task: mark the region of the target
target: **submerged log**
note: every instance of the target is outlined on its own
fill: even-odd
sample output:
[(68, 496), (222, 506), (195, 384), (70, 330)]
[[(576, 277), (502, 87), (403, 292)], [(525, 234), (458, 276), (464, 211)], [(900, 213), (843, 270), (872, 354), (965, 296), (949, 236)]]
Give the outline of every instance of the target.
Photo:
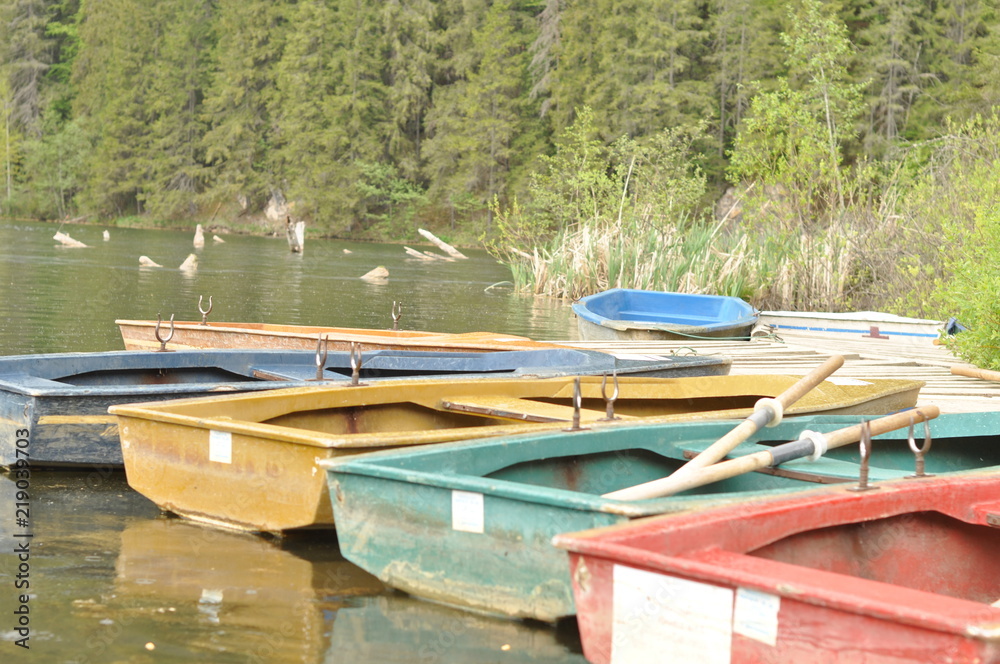
[(67, 234), (62, 233), (61, 231), (57, 231), (53, 238), (62, 244), (63, 246), (77, 248), (86, 248), (88, 245), (72, 238)]
[(454, 258), (462, 259), (466, 259), (466, 256), (456, 249), (438, 238), (430, 232), (424, 229), (418, 229), (418, 232), (424, 237), (437, 246), (443, 251)]
[(108, 230), (104, 230), (103, 233), (103, 240), (105, 241), (109, 241), (110, 239), (110, 234)]
[(389, 276), (388, 270), (383, 266), (378, 266), (359, 278), (371, 282), (380, 282), (387, 281)]
[(292, 222), (290, 216), (286, 216), (286, 233), (290, 249), (294, 253), (299, 253), (303, 252), (304, 246), (304, 235), (305, 221)]
[(200, 224), (197, 224), (193, 241), (193, 246), (196, 248), (203, 248), (205, 244), (204, 235), (202, 227)]
[(185, 260), (179, 267), (180, 270), (185, 271), (192, 271), (197, 269), (198, 264), (198, 260), (196, 255), (192, 253)]
[(433, 261), (440, 260), (453, 262), (455, 259), (427, 252), (421, 251), (405, 246), (404, 247), (405, 252), (410, 256), (423, 261)]
[(222, 238), (217, 235), (213, 235), (213, 242), (218, 243), (223, 243), (225, 242)]
[(140, 266), (145, 267), (161, 267), (163, 266), (152, 260), (148, 257), (144, 255), (139, 257), (139, 262)]

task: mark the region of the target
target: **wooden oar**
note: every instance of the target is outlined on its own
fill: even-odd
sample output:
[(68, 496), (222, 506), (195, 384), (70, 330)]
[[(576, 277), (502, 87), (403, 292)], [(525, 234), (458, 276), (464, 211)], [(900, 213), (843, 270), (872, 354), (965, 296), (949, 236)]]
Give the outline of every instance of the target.
[[(648, 492), (645, 498), (664, 497), (689, 489), (705, 485), (771, 466), (775, 466), (790, 460), (811, 456), (816, 450), (816, 441), (807, 435), (798, 440), (780, 445), (768, 450), (717, 463), (675, 485), (671, 485), (666, 491), (659, 490)], [(872, 437), (910, 425), (936, 418), (939, 414), (938, 406), (925, 406), (917, 409), (900, 412), (868, 422)], [(863, 423), (831, 432), (823, 435), (826, 443), (824, 451), (857, 442), (862, 436)], [(657, 484), (658, 480), (639, 487)]]
[[(829, 358), (822, 364), (811, 371), (782, 393), (773, 399), (761, 399), (755, 406), (754, 412), (730, 432), (715, 442), (668, 477), (605, 494), (604, 497), (621, 500), (637, 500), (677, 492), (672, 486), (679, 485), (687, 477), (723, 458), (736, 447), (766, 425), (779, 423), (785, 409), (793, 404), (844, 364), (844, 358), (838, 354)], [(665, 489), (666, 494), (657, 493)]]
[(1000, 381), (1000, 372), (983, 369), (976, 367), (968, 367), (955, 365), (950, 368), (951, 374), (982, 379), (990, 381)]

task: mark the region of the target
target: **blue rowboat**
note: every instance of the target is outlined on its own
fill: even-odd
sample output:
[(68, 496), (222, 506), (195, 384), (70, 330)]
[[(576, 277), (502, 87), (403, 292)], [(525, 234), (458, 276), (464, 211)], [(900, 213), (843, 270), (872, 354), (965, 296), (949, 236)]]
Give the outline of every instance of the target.
[(737, 297), (677, 293), (628, 289), (611, 289), (581, 299), (572, 305), (572, 310), (577, 317), (580, 336), (585, 340), (644, 340), (722, 338), (749, 338), (758, 317), (757, 312), (750, 304)]
[[(550, 545), (556, 534), (614, 525), (642, 517), (757, 501), (822, 488), (826, 483), (859, 482), (858, 446), (835, 448), (814, 462), (797, 458), (763, 472), (748, 473), (668, 497), (632, 501), (614, 500), (604, 494), (668, 475), (735, 426), (734, 422), (643, 425), (512, 437), (392, 451), (324, 461), (341, 553), (347, 558), (391, 586), (426, 599), (504, 616), (552, 621), (575, 613), (566, 553)], [(933, 444), (925, 459), (925, 472), (940, 475), (983, 468), (1000, 469), (1000, 412), (944, 414), (929, 423)], [(804, 429), (827, 433), (863, 421), (858, 416), (800, 416), (762, 430), (732, 452), (735, 457), (773, 448), (774, 443), (796, 440)], [(905, 429), (876, 436), (867, 475), (871, 482), (904, 477), (915, 473), (916, 463)], [(923, 425), (916, 425), (917, 444), (924, 444)]]
[[(120, 467), (123, 463), (116, 417), (107, 413), (112, 405), (317, 384), (317, 353), (304, 351), (226, 350), (215, 351), (64, 353), (0, 357), (0, 467), (10, 467), (27, 453), (32, 467), (70, 466), (92, 464)], [(670, 357), (618, 358), (606, 353), (555, 347), (544, 350), (506, 351), (481, 353), (378, 350), (360, 354), (359, 379), (366, 381), (391, 379), (518, 378), (611, 374), (638, 376), (684, 376), (728, 374), (730, 359), (719, 357)], [(320, 382), (350, 383), (353, 379), (350, 352), (327, 352)], [(26, 449), (16, 447), (18, 439), (27, 440)]]

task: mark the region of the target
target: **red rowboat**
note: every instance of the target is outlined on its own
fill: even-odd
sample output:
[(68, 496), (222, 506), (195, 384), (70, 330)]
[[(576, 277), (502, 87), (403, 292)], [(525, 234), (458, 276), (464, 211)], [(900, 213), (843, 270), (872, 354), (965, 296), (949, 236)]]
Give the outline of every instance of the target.
[(569, 551), (578, 620), (586, 658), (594, 664), (663, 661), (708, 664), (733, 662), (882, 664), (1000, 661), (1000, 576), (1000, 474), (979, 473), (943, 478), (896, 480), (867, 491), (836, 488), (783, 499), (647, 519), (603, 529), (556, 536), (554, 544)]

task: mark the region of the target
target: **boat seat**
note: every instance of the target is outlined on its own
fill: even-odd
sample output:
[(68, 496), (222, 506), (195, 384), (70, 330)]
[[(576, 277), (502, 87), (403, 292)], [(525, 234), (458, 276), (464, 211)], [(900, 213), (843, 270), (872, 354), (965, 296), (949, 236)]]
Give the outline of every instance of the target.
[[(497, 396), (472, 396), (464, 399), (460, 397), (442, 400), (439, 406), (446, 411), (470, 413), (511, 420), (531, 422), (572, 422), (574, 410), (571, 406), (511, 397)], [(580, 422), (594, 422), (607, 416), (605, 411), (581, 408)], [(621, 420), (635, 420), (640, 418), (618, 415)]]
[[(256, 379), (267, 381), (300, 381), (315, 380), (316, 374), (316, 366), (312, 366), (304, 365), (269, 365), (271, 366), (260, 365), (252, 367), (251, 375)], [(329, 380), (344, 379), (344, 377), (336, 374), (329, 377)]]
[(617, 318), (622, 320), (655, 322), (681, 324), (691, 324), (699, 322), (703, 322), (707, 323), (718, 322), (718, 318), (707, 316), (688, 314), (678, 315), (674, 316), (662, 314), (652, 314), (647, 311), (635, 311), (625, 310), (618, 312)]

